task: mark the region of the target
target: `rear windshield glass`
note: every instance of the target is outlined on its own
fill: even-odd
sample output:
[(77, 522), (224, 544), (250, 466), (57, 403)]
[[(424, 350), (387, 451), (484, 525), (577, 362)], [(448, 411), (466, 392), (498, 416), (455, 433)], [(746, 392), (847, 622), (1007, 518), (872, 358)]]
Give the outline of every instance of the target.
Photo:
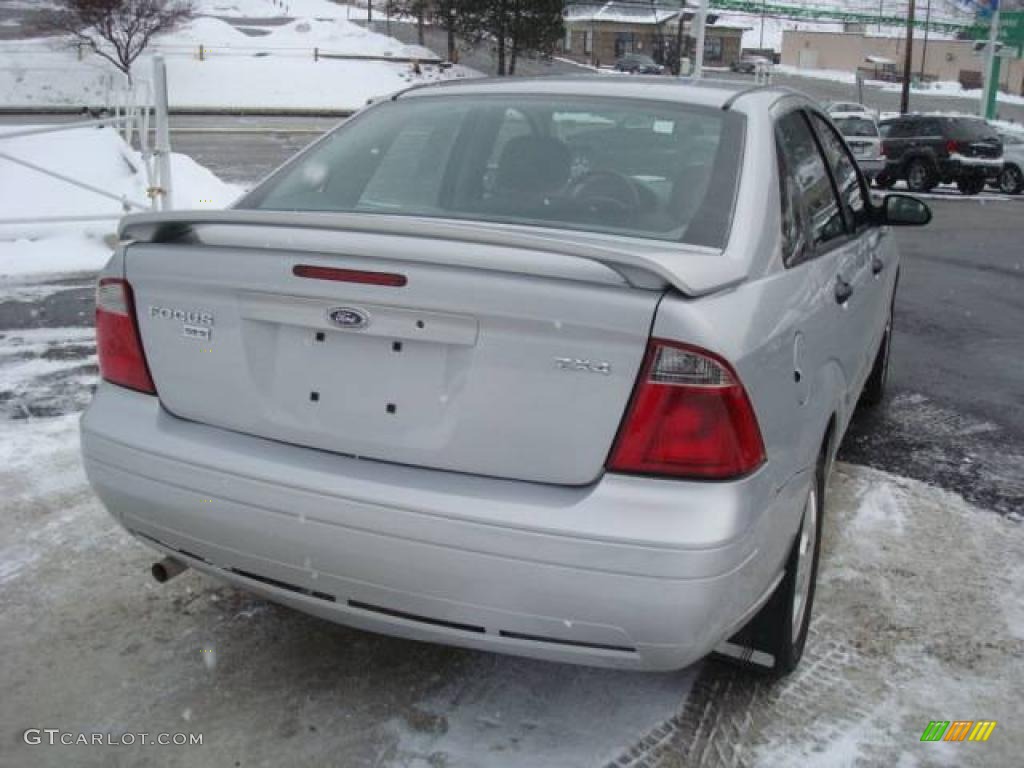
[(718, 247), (724, 247), (731, 219), (743, 145), (744, 117), (738, 113), (660, 102), (582, 98), (472, 95), (415, 97), (386, 102), (359, 115), (302, 154), (242, 199), (236, 207), (268, 210), (353, 212), (476, 220), (605, 232)]
[(961, 140), (999, 139), (997, 131), (985, 122), (979, 119), (958, 118), (949, 121), (949, 138)]
[(878, 136), (878, 130), (874, 121), (869, 119), (852, 117), (835, 119), (834, 122), (844, 136), (853, 137), (874, 137)]

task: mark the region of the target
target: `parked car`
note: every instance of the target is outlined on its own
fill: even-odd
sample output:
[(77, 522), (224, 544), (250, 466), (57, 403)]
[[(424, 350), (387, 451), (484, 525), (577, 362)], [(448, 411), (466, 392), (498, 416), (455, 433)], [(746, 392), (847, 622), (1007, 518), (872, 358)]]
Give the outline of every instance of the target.
[(632, 74), (663, 74), (665, 71), (665, 67), (657, 63), (649, 56), (642, 54), (633, 53), (624, 55), (617, 60), (615, 64), (615, 69), (621, 72), (626, 72)]
[(683, 84), (661, 78), (512, 78), (410, 89), (371, 105), (288, 162), (226, 211), (171, 211), (125, 217), (119, 226), (120, 243), (98, 281), (96, 327), (101, 381), (80, 425), (84, 463), (91, 484), (114, 517), (140, 541), (167, 557), (153, 571), (164, 580), (187, 566), (312, 614), (366, 630), (486, 650), (621, 668), (681, 668), (717, 648), (785, 673), (797, 666), (808, 635), (825, 512), (825, 480), (858, 400), (868, 406), (881, 400), (887, 375), (899, 257), (888, 225), (928, 223), (928, 207), (902, 194), (876, 205), (842, 138), (812, 100), (786, 89)]
[(1024, 191), (1024, 135), (1019, 133), (1003, 132), (1001, 136), (1004, 154), (1004, 165), (996, 180), (996, 187), (1003, 193), (1016, 195)]
[(988, 180), (996, 180), (1003, 167), (1003, 145), (998, 133), (982, 119), (972, 117), (933, 115), (906, 115), (881, 122), (880, 127), (883, 139), (882, 150), (887, 166), (875, 179), (879, 186), (887, 188), (904, 179), (912, 192), (927, 192), (939, 184), (955, 183), (963, 194), (972, 195), (981, 192)]
[(757, 70), (759, 66), (764, 67), (770, 67), (772, 63), (769, 59), (759, 56), (745, 55), (731, 63), (730, 68), (733, 72), (748, 74), (754, 74)]
[(877, 123), (871, 116), (847, 114), (843, 116), (833, 116), (833, 121), (845, 138), (853, 153), (862, 172), (871, 181), (885, 168), (886, 162), (881, 153), (881, 139)]

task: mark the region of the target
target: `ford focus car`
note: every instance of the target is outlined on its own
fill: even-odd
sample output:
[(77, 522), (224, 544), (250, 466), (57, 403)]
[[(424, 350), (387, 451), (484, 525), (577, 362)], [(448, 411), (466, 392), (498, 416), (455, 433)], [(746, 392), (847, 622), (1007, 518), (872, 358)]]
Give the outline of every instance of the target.
[(163, 579), (188, 566), (303, 611), (374, 632), (546, 659), (626, 668), (675, 669), (718, 649), (787, 673), (800, 661), (813, 604), (827, 473), (856, 405), (878, 403), (885, 388), (899, 260), (889, 225), (927, 223), (926, 206), (901, 194), (873, 204), (855, 158), (834, 126), (812, 101), (789, 91), (636, 77), (482, 81), (413, 89), (371, 105), (283, 166), (227, 211), (180, 211), (129, 216), (120, 225), (120, 245), (98, 281), (96, 328), (102, 381), (82, 421), (82, 450), (89, 479), (104, 504), (126, 529), (166, 558), (153, 569)]

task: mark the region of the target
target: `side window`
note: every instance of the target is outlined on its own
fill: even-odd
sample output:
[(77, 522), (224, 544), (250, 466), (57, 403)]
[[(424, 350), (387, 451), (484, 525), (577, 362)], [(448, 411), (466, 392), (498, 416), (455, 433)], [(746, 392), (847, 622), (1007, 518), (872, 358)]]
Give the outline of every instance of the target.
[(900, 121), (893, 121), (882, 124), (881, 129), (883, 137), (893, 139), (905, 138), (908, 136), (907, 123)]
[(818, 114), (812, 113), (811, 117), (835, 181), (847, 220), (851, 231), (858, 231), (868, 223), (867, 196), (857, 166), (843, 140), (833, 128)]
[(807, 121), (801, 112), (795, 111), (782, 117), (776, 124), (776, 138), (780, 163), (783, 205), (784, 233), (785, 261), (787, 266), (792, 266), (811, 257), (830, 241), (845, 234), (843, 215), (834, 193), (828, 170)]

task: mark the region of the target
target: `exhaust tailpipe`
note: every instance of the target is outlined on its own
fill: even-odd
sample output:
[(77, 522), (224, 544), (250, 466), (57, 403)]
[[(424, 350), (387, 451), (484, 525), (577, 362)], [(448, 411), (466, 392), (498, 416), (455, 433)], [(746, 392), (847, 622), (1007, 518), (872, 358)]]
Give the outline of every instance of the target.
[(182, 562), (171, 557), (167, 557), (162, 560), (152, 565), (151, 572), (154, 579), (159, 583), (164, 583), (184, 572), (189, 566)]

